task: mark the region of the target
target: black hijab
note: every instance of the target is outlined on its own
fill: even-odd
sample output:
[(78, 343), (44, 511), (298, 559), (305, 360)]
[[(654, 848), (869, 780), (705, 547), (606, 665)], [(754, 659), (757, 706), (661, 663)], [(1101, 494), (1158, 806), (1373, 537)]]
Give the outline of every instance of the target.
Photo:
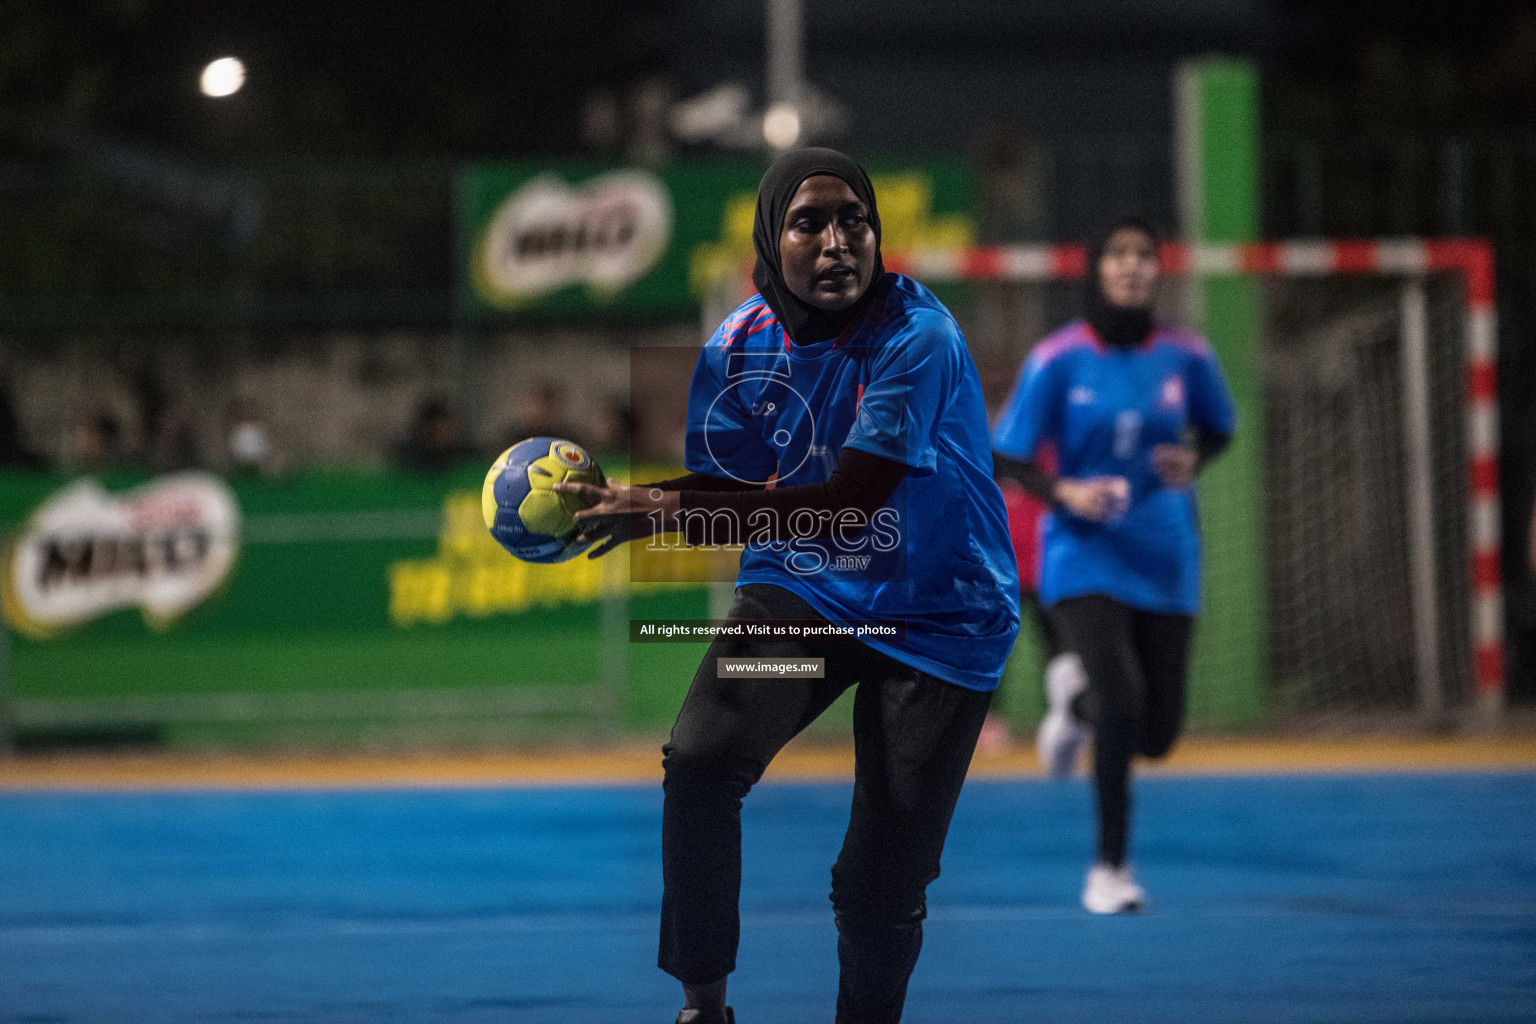
[(1090, 242), (1087, 251), (1084, 317), (1106, 344), (1118, 347), (1134, 346), (1144, 341), (1153, 329), (1151, 307), (1121, 307), (1110, 303), (1103, 293), (1099, 265), (1111, 237), (1120, 230), (1129, 228), (1141, 231), (1151, 240), (1155, 249), (1161, 239), (1151, 224), (1139, 217), (1124, 217), (1112, 223)]
[[(768, 168), (759, 185), (753, 231), (756, 258), (752, 281), (795, 344), (811, 344), (836, 337), (864, 314), (878, 292), (885, 273), (879, 252), (881, 231), (873, 187), (865, 171), (853, 160), (840, 152), (825, 148), (805, 148), (783, 154)], [(794, 195), (806, 179), (819, 175), (829, 175), (843, 180), (867, 208), (876, 244), (875, 264), (869, 286), (856, 302), (844, 310), (826, 311), (808, 304), (792, 295), (782, 275), (779, 246), (784, 220)]]

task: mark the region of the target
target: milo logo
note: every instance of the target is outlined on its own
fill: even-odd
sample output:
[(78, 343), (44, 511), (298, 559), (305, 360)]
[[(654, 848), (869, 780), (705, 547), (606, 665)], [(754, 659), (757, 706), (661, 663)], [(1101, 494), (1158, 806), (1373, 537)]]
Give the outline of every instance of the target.
[(513, 308), (571, 285), (584, 284), (598, 298), (610, 299), (652, 270), (668, 246), (672, 227), (672, 203), (662, 180), (647, 171), (623, 170), (601, 175), (575, 187), (553, 174), (543, 174), (529, 181), (504, 200), (491, 217), (476, 243), (472, 270), (477, 291), (488, 303)]
[(122, 494), (109, 494), (91, 479), (78, 480), (42, 503), (6, 551), (3, 572), (3, 610), (9, 625), (28, 636), (45, 637), (120, 609), (138, 606), (149, 624), (163, 628), (213, 595), (231, 572), (238, 549), (239, 512), (233, 495), (221, 479), (203, 473), (183, 473), (164, 477)]

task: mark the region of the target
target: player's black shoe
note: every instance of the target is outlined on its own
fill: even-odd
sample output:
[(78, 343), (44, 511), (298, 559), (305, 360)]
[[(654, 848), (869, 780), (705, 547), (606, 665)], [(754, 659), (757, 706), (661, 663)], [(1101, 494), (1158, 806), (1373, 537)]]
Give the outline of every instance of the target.
[(735, 1024), (733, 1009), (727, 1006), (723, 1017), (706, 1014), (703, 1010), (692, 1008), (686, 1008), (680, 1011), (675, 1024)]

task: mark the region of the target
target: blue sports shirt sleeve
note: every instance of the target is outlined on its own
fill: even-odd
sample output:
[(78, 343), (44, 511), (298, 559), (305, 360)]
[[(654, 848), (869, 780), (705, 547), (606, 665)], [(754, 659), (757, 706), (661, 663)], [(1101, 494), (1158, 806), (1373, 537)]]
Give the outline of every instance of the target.
[(1236, 430), (1236, 410), (1231, 394), (1214, 352), (1207, 344), (1192, 358), (1188, 374), (1190, 422), (1196, 427), (1230, 436)]
[(944, 316), (916, 315), (883, 345), (873, 357), (870, 380), (863, 390), (856, 419), (844, 443), (848, 447), (905, 464), (917, 475), (932, 473), (937, 463), (937, 427), (954, 384), (956, 355), (963, 343), (953, 322)]
[(1026, 460), (1034, 458), (1041, 443), (1056, 436), (1060, 427), (1061, 389), (1060, 359), (1043, 358), (1038, 349), (1026, 361), (1016, 384), (996, 422), (992, 442), (994, 451), (1017, 460)]
[(728, 353), (718, 332), (701, 352), (690, 384), (685, 445), (685, 468), (691, 472), (735, 479), (751, 483), (765, 482), (778, 469), (777, 458), (762, 436), (761, 429), (741, 399), (741, 389), (730, 387), (723, 370)]

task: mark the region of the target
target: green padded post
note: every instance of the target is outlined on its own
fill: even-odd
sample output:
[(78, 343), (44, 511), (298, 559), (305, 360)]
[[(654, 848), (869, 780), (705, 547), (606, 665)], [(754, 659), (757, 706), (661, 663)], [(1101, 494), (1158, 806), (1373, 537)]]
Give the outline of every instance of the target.
[[(1265, 714), (1266, 647), (1260, 332), (1261, 304), (1260, 283), (1249, 277), (1204, 277), (1191, 283), (1191, 315), (1218, 354), (1238, 407), (1239, 425), (1234, 444), (1200, 481), (1200, 494), (1205, 546), (1205, 602), (1193, 658), (1189, 702), (1191, 722), (1210, 728), (1242, 728), (1260, 724)], [(1250, 61), (1203, 59), (1182, 64), (1175, 75), (1175, 141), (1184, 234), (1190, 244), (1257, 242), (1260, 232), (1258, 72)]]

